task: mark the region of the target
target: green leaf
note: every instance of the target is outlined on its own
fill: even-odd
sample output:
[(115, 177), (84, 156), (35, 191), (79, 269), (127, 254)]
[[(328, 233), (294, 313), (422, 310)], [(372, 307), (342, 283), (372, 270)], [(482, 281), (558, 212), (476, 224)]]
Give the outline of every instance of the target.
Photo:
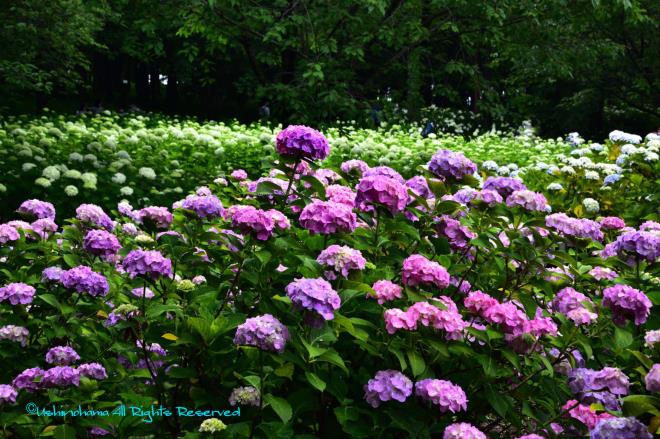
[(54, 295), (50, 294), (41, 294), (37, 296), (39, 298), (50, 305), (59, 310), (61, 309), (61, 306), (57, 299)]
[(510, 398), (505, 396), (498, 392), (491, 386), (487, 386), (485, 392), (486, 398), (496, 412), (503, 418), (505, 418), (507, 413), (511, 409), (512, 405)]
[(614, 340), (615, 344), (618, 348), (623, 349), (631, 345), (633, 341), (633, 335), (629, 332), (619, 327), (615, 328)]
[(283, 423), (288, 423), (292, 416), (292, 410), (291, 406), (287, 400), (279, 397), (277, 397), (271, 394), (266, 394), (263, 401), (270, 405), (276, 413), (279, 416)]
[(408, 359), (410, 363), (413, 375), (416, 377), (422, 374), (426, 368), (425, 362), (421, 355), (414, 351), (408, 351), (407, 353)]
[(309, 383), (318, 390), (322, 392), (324, 391), (326, 387), (326, 383), (317, 375), (311, 372), (305, 372), (306, 377)]
[(333, 349), (329, 349), (322, 355), (316, 360), (330, 363), (335, 365), (339, 367), (348, 374), (349, 372), (345, 365), (345, 364), (341, 356)]
[(630, 395), (623, 398), (623, 412), (625, 416), (638, 416), (647, 413), (649, 413), (655, 416), (660, 416), (660, 400), (659, 398), (647, 395)]
[(66, 254), (62, 256), (67, 265), (72, 268), (77, 266), (80, 265), (80, 260), (78, 256), (70, 254)]
[(76, 433), (75, 429), (71, 426), (67, 425), (58, 425), (53, 432), (53, 436), (57, 439), (76, 439)]
[(294, 371), (295, 368), (293, 363), (286, 363), (274, 370), (275, 375), (282, 377), (285, 377), (289, 379), (292, 379)]

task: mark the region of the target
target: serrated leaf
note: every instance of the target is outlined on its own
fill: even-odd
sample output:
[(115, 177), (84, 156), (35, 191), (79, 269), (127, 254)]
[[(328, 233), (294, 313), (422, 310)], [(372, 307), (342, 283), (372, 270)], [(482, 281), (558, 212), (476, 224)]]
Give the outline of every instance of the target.
[(322, 392), (324, 391), (326, 387), (326, 383), (317, 375), (311, 372), (305, 372), (306, 377), (309, 383), (318, 390)]
[(291, 406), (287, 400), (279, 397), (277, 397), (271, 394), (266, 394), (263, 401), (270, 405), (278, 416), (279, 416), (283, 423), (288, 423), (292, 416), (292, 410)]

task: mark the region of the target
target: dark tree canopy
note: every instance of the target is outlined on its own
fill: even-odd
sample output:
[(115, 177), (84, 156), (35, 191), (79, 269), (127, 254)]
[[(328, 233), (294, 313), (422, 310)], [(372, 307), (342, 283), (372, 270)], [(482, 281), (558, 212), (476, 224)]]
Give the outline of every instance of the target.
[(342, 119), (368, 123), (370, 110), (396, 102), (415, 121), (421, 108), (430, 105), (471, 111), (485, 123), (531, 119), (545, 134), (556, 135), (576, 130), (599, 138), (613, 126), (640, 133), (660, 127), (660, 42), (658, 26), (660, 3), (652, 0), (505, 0), (498, 1), (452, 0), (321, 0), (119, 0), (114, 2), (75, 0), (16, 0), (0, 4), (0, 96), (6, 111), (30, 111), (44, 105), (58, 108), (100, 103), (106, 108), (127, 108), (132, 104), (144, 109), (219, 118), (258, 119), (260, 107), (267, 103), (272, 120), (323, 123)]

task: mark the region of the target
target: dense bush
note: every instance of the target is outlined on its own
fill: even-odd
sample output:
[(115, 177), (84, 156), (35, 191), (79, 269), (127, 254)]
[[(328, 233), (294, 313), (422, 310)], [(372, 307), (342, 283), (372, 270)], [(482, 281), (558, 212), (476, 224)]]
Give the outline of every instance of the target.
[[(627, 218), (587, 219), (551, 210), (543, 193), (529, 191), (521, 181), (505, 175), (479, 182), (477, 165), (459, 153), (441, 149), (407, 182), (396, 170), (351, 159), (337, 168), (320, 168), (316, 159), (325, 158), (327, 145), (320, 133), (297, 127), (279, 134), (274, 145), (280, 156), (268, 176), (251, 181), (238, 169), (168, 207), (134, 208), (124, 201), (111, 211), (113, 219), (95, 205), (81, 204), (72, 219), (63, 219), (50, 204), (36, 200), (23, 202), (16, 215), (24, 220), (1, 224), (0, 317), (1, 321), (0, 426), (19, 438), (44, 433), (66, 438), (105, 433), (117, 436), (200, 437), (218, 432), (218, 437), (486, 437), (527, 437), (582, 436), (591, 431), (591, 438), (649, 437), (658, 427), (658, 325), (660, 234), (657, 209), (644, 220), (632, 210), (616, 213)], [(112, 410), (120, 404), (217, 409), (238, 405), (241, 416), (203, 421), (198, 417), (156, 417), (151, 425), (139, 417), (39, 417), (25, 413), (26, 403)], [(608, 143), (612, 155), (624, 142)]]

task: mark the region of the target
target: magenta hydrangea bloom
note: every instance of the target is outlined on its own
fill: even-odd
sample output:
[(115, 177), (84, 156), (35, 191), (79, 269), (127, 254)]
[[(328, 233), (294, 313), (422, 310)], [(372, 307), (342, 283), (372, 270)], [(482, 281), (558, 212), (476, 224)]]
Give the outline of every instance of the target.
[(590, 439), (652, 439), (653, 435), (648, 430), (647, 426), (633, 417), (622, 417), (620, 418), (607, 418), (599, 420), (595, 427), (590, 433)]
[(167, 229), (173, 221), (173, 215), (166, 207), (158, 206), (148, 206), (137, 211), (134, 215), (134, 220), (141, 224), (150, 224), (159, 229)]
[(11, 385), (0, 384), (0, 405), (5, 404), (15, 404), (17, 395), (17, 391)]
[(106, 278), (102, 275), (93, 271), (90, 267), (81, 265), (65, 271), (61, 273), (60, 281), (65, 288), (71, 288), (80, 293), (84, 292), (92, 296), (105, 296), (109, 290), (109, 285)]
[(13, 226), (6, 224), (0, 224), (0, 245), (3, 245), (20, 239), (20, 235), (17, 230)]
[(618, 277), (618, 273), (615, 271), (609, 268), (598, 266), (596, 266), (587, 273), (592, 276), (596, 279), (600, 281), (601, 280), (613, 280)]
[(443, 215), (435, 220), (434, 226), (438, 234), (444, 236), (448, 239), (450, 245), (453, 249), (462, 250), (468, 246), (470, 240), (476, 237), (476, 234), (472, 232), (465, 226), (461, 225), (461, 222), (447, 215)]
[(246, 171), (242, 169), (237, 169), (233, 171), (230, 175), (234, 180), (241, 181), (245, 180), (249, 177)]
[(285, 289), (288, 296), (296, 307), (315, 312), (326, 320), (332, 320), (334, 317), (334, 310), (338, 310), (341, 304), (341, 300), (338, 294), (326, 280), (319, 278), (315, 279), (301, 278), (289, 283)]
[(300, 214), (299, 221), (302, 227), (313, 233), (324, 234), (330, 234), (340, 232), (351, 232), (355, 230), (357, 221), (357, 217), (350, 207), (344, 204), (328, 201), (313, 200), (310, 204), (306, 205)]
[(467, 405), (468, 401), (465, 393), (461, 387), (445, 380), (433, 379), (425, 379), (415, 383), (415, 394), (422, 399), (438, 406), (442, 413), (449, 411), (453, 413), (467, 410)]
[(360, 210), (367, 211), (372, 211), (377, 204), (383, 205), (392, 215), (402, 212), (405, 208), (408, 202), (409, 197), (406, 186), (394, 179), (386, 176), (377, 175), (362, 178), (356, 187), (356, 205)]
[(222, 203), (216, 196), (211, 194), (212, 195), (189, 195), (183, 200), (181, 206), (183, 209), (192, 210), (200, 218), (212, 218), (222, 216), (224, 209)]
[(50, 387), (56, 387), (79, 386), (80, 378), (79, 372), (75, 369), (69, 366), (56, 366), (47, 370), (43, 373), (43, 377), (40, 383), (40, 385), (47, 388)]
[(172, 277), (172, 264), (170, 259), (165, 257), (158, 251), (154, 250), (150, 251), (138, 250), (133, 250), (126, 255), (121, 263), (124, 270), (129, 274), (130, 278), (134, 278), (137, 276), (145, 276), (155, 280), (162, 276), (165, 277)]
[(360, 251), (351, 248), (347, 246), (331, 245), (320, 253), (316, 261), (321, 265), (332, 269), (337, 272), (341, 273), (342, 277), (347, 277), (351, 270), (362, 270), (365, 268), (366, 260)]
[(483, 316), (489, 323), (499, 324), (505, 332), (516, 335), (523, 333), (525, 324), (528, 320), (525, 314), (517, 305), (512, 302), (504, 302), (493, 306), (484, 311)]
[(543, 194), (527, 190), (514, 191), (514, 192), (506, 198), (506, 206), (511, 207), (520, 206), (526, 210), (533, 211), (546, 211), (548, 206), (547, 201)]
[(400, 330), (412, 331), (417, 329), (417, 320), (415, 315), (402, 310), (394, 308), (395, 309), (389, 309), (384, 312), (384, 318), (386, 330), (389, 334), (393, 334)]
[(276, 150), (280, 155), (289, 157), (313, 159), (323, 160), (329, 155), (330, 149), (328, 142), (324, 135), (318, 131), (309, 127), (301, 125), (290, 125), (278, 133), (276, 137)]
[(146, 287), (138, 287), (131, 290), (131, 294), (136, 297), (140, 298), (145, 297), (143, 298), (150, 299), (156, 296), (154, 293), (150, 288)]
[(40, 388), (40, 381), (43, 377), (45, 371), (37, 367), (31, 368), (25, 370), (15, 377), (11, 385), (17, 389), (25, 390), (29, 392), (35, 391)]
[(348, 174), (355, 172), (360, 175), (363, 175), (369, 168), (370, 170), (369, 166), (365, 161), (359, 160), (354, 159), (343, 162), (340, 166), (341, 171)]
[(8, 340), (14, 342), (20, 343), (24, 348), (26, 345), (28, 340), (29, 334), (29, 330), (24, 327), (12, 325), (7, 325), (0, 328), (0, 340)]
[(421, 176), (413, 176), (405, 182), (405, 186), (418, 196), (424, 198), (433, 198), (434, 196), (433, 192), (429, 189), (428, 183), (425, 177)]
[(593, 240), (602, 241), (603, 239), (603, 235), (600, 224), (594, 221), (587, 219), (580, 219), (568, 217), (565, 213), (557, 213), (546, 216), (545, 222), (547, 226), (552, 228), (561, 234), (567, 236), (572, 236), (578, 238), (588, 238)]
[(76, 361), (80, 360), (80, 357), (74, 349), (68, 346), (57, 346), (48, 350), (46, 354), (45, 359), (47, 363), (61, 366), (65, 365), (69, 365), (76, 362)]
[(575, 404), (579, 401), (573, 400), (568, 400), (561, 410), (568, 410), (568, 415), (573, 418), (583, 423), (591, 431), (601, 419), (605, 419), (614, 418), (614, 416), (607, 413), (603, 413), (599, 414), (589, 406), (581, 404)]
[(656, 363), (651, 368), (647, 375), (646, 374), (645, 380), (646, 390), (650, 392), (660, 392), (660, 364)]
[(283, 352), (287, 342), (290, 338), (288, 329), (278, 320), (270, 314), (266, 314), (252, 318), (249, 318), (242, 324), (237, 329), (234, 339), (234, 344), (239, 345), (255, 346), (263, 350), (279, 353)]
[(457, 180), (461, 180), (466, 176), (474, 174), (477, 170), (476, 164), (469, 160), (463, 153), (446, 150), (438, 150), (432, 157), (428, 163), (429, 170), (438, 177), (447, 178), (453, 178)]
[(606, 217), (602, 218), (599, 222), (602, 228), (610, 230), (618, 230), (626, 227), (625, 221), (621, 218), (613, 216), (609, 216), (611, 217)]
[(376, 373), (375, 377), (371, 379), (364, 385), (365, 399), (369, 405), (375, 408), (379, 407), (382, 402), (386, 402), (391, 400), (395, 400), (399, 402), (404, 402), (412, 393), (413, 387), (413, 383), (410, 379), (400, 372), (395, 370), (381, 370)]
[(625, 324), (626, 319), (634, 320), (635, 325), (640, 325), (646, 322), (651, 310), (652, 304), (646, 295), (641, 291), (626, 285), (615, 285), (604, 289), (602, 305), (612, 311), (612, 317), (614, 322), (619, 325)]
[(500, 303), (495, 299), (489, 295), (479, 290), (477, 290), (468, 294), (468, 295), (464, 300), (464, 304), (467, 309), (474, 314), (478, 315), (483, 317), (486, 311), (492, 307)]
[(593, 302), (588, 297), (581, 293), (570, 287), (566, 287), (559, 291), (550, 304), (551, 309), (565, 315), (577, 325), (593, 323), (597, 318), (597, 314), (593, 312), (594, 306)]
[(35, 288), (24, 283), (11, 283), (6, 285), (0, 289), (0, 302), (8, 301), (12, 305), (26, 305), (31, 303), (36, 292)]
[(77, 369), (80, 375), (86, 377), (91, 378), (97, 380), (102, 380), (107, 378), (107, 373), (105, 368), (101, 364), (97, 363), (85, 363), (78, 366)]
[(325, 194), (328, 200), (334, 202), (344, 204), (351, 208), (355, 207), (355, 203), (356, 193), (352, 191), (349, 187), (333, 184), (335, 185), (330, 185), (325, 188)]
[(522, 435), (524, 436), (520, 436), (516, 439), (545, 439), (544, 437), (537, 434), (531, 433), (533, 434)]
[(54, 221), (56, 216), (55, 208), (51, 203), (35, 199), (30, 199), (32, 200), (27, 200), (22, 203), (17, 210), (20, 213), (31, 215), (37, 219), (41, 219), (46, 218)]
[(57, 231), (58, 227), (54, 221), (49, 218), (44, 218), (34, 221), (31, 225), (31, 229), (42, 239), (48, 239), (51, 234)]
[(233, 389), (230, 395), (228, 400), (231, 406), (249, 406), (260, 407), (260, 397), (259, 390), (252, 386), (242, 386)]
[(475, 427), (468, 423), (455, 423), (446, 427), (443, 434), (443, 439), (487, 439), (486, 435)]
[[(372, 287), (376, 294), (375, 297), (378, 303), (382, 305), (387, 301), (391, 301), (402, 297), (401, 296), (402, 288), (398, 285), (388, 280), (379, 280), (374, 283)], [(366, 297), (374, 298), (373, 296), (369, 295)]]
[(81, 204), (76, 210), (76, 218), (82, 222), (95, 227), (103, 228), (110, 231), (114, 230), (114, 224), (110, 217), (105, 213), (101, 207), (93, 204)]
[(106, 260), (110, 260), (114, 258), (122, 247), (115, 235), (104, 230), (89, 230), (85, 236), (83, 242), (83, 248), (89, 253), (100, 257)]
[(252, 206), (240, 206), (232, 206), (227, 210), (232, 222), (232, 226), (236, 228), (243, 233), (253, 235), (256, 239), (264, 241), (270, 238), (276, 224), (273, 215), (267, 212)]
[(475, 200), (481, 201), (486, 204), (490, 206), (501, 203), (503, 202), (503, 198), (497, 191), (488, 189), (483, 189), (476, 194)]
[(405, 179), (401, 176), (399, 172), (390, 167), (386, 166), (378, 166), (376, 167), (370, 168), (364, 171), (362, 175), (363, 178), (367, 177), (371, 177), (380, 176), (387, 177), (393, 179), (398, 183), (405, 184)]
[(513, 192), (518, 191), (527, 190), (527, 187), (523, 183), (523, 182), (515, 178), (509, 177), (501, 177), (503, 176), (493, 177), (492, 176), (487, 178), (483, 185), (483, 190), (494, 190), (504, 199), (510, 196)]
[(402, 276), (402, 284), (412, 287), (419, 285), (432, 285), (440, 289), (446, 288), (450, 282), (450, 276), (446, 269), (436, 262), (429, 260), (421, 254), (415, 254), (410, 256), (403, 261)]

